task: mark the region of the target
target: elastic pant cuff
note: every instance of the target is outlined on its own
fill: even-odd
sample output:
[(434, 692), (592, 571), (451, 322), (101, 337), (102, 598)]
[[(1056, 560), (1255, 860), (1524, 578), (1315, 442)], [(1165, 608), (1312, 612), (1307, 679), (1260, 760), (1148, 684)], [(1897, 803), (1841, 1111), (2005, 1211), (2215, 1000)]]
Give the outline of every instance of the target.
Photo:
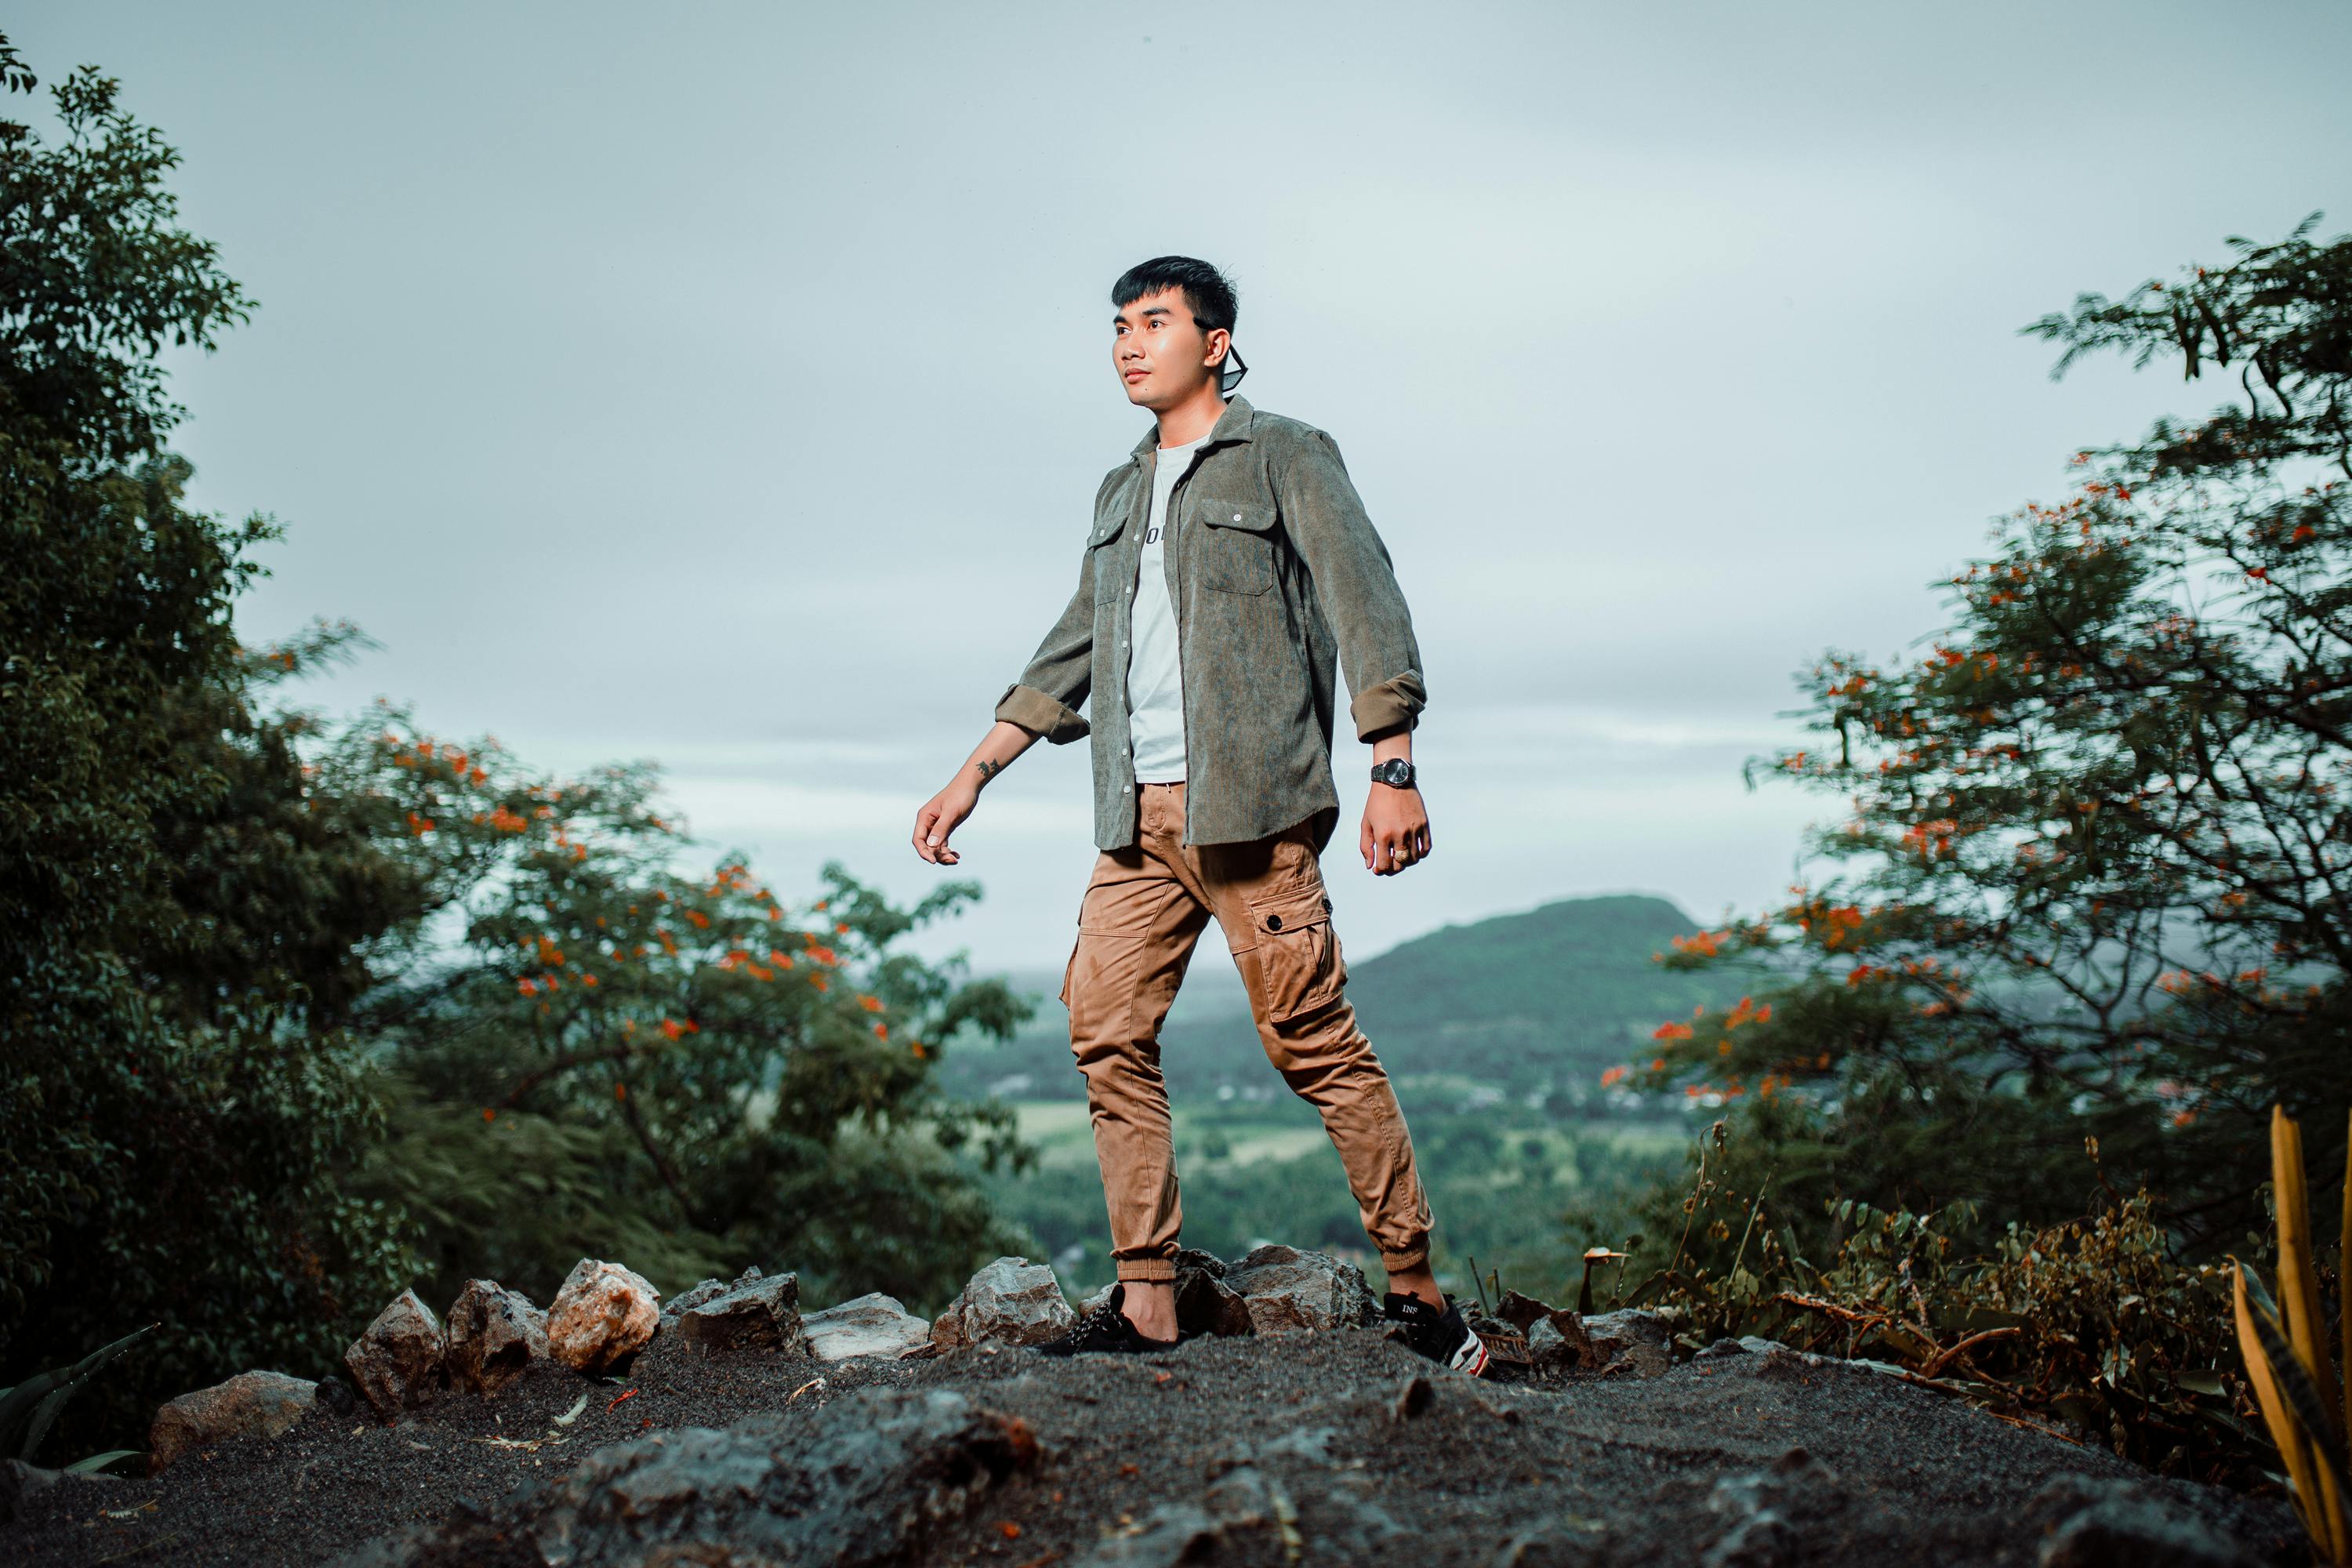
[(1169, 1283), (1173, 1281), (1177, 1274), (1173, 1259), (1159, 1258), (1136, 1258), (1118, 1260), (1116, 1278), (1122, 1281)]
[(1383, 1269), (1391, 1274), (1426, 1268), (1428, 1260), (1428, 1247), (1425, 1242), (1405, 1250), (1392, 1252), (1383, 1248), (1381, 1252)]

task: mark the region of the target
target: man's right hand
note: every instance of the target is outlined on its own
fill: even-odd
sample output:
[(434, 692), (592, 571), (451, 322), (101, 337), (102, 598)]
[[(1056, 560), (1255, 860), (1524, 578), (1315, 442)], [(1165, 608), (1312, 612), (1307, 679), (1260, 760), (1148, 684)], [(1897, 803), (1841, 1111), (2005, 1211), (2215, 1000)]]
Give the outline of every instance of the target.
[(952, 831), (971, 815), (978, 802), (978, 785), (960, 777), (928, 801), (917, 813), (912, 838), (917, 854), (930, 863), (951, 866), (959, 863), (959, 853), (948, 846), (948, 839)]

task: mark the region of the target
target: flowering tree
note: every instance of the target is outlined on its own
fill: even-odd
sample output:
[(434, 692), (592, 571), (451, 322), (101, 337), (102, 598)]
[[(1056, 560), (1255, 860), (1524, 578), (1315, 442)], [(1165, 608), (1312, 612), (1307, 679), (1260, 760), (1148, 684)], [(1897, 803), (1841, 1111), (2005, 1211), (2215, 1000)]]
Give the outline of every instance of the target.
[[(292, 725), (268, 711), (269, 682), (336, 641), (332, 631), (275, 650), (240, 647), (229, 615), (270, 524), (228, 524), (186, 507), (187, 465), (162, 445), (180, 412), (167, 399), (156, 356), (167, 342), (208, 347), (249, 305), (208, 244), (181, 229), (165, 178), (177, 155), (119, 106), (116, 83), (85, 68), (56, 88), (57, 139), (0, 119), (0, 1384), (79, 1356), (140, 1326), (163, 1325), (68, 1407), (42, 1458), (143, 1433), (156, 1402), (246, 1367), (328, 1365), (355, 1310), (378, 1301), (403, 1270), (396, 1216), (353, 1196), (342, 1183), (382, 1122), (335, 1008), (352, 989), (354, 950), (415, 913), (417, 889), (333, 807), (304, 800)], [(33, 77), (0, 37), (0, 89), (28, 90)]]
[(549, 1290), (583, 1251), (619, 1256), (668, 1289), (751, 1263), (800, 1269), (814, 1288), (938, 1297), (1012, 1241), (946, 1152), (971, 1143), (987, 1163), (1018, 1157), (1008, 1111), (943, 1098), (930, 1084), (931, 1064), (958, 1034), (1008, 1035), (1028, 1010), (999, 980), (974, 982), (893, 947), (911, 929), (958, 911), (978, 896), (974, 884), (948, 883), (904, 911), (828, 864), (819, 897), (789, 903), (731, 856), (704, 876), (677, 869), (688, 840), (657, 809), (649, 769), (619, 766), (569, 783), (528, 774), (493, 742), (453, 747), (389, 709), (322, 755), (314, 778), (326, 795), (366, 804), (381, 833), (401, 838), (439, 911), (402, 933), (415, 951), (376, 968), (397, 977), (360, 1003), (355, 1026), (382, 1045), (395, 1078), (394, 1134), (375, 1180), (426, 1222), (426, 1253), (445, 1289), (477, 1272)]
[[(2232, 400), (2191, 424), (2161, 420), (2138, 441), (2077, 453), (2071, 493), (2004, 520), (1992, 553), (1949, 580), (1955, 621), (1925, 656), (1885, 665), (1832, 651), (1807, 679), (1813, 743), (1750, 767), (1851, 798), (1851, 817), (1815, 831), (1811, 847), (1837, 870), (1775, 909), (1681, 941), (1662, 961), (1685, 967), (1765, 951), (1793, 968), (1790, 981), (1734, 1012), (1669, 1022), (1644, 1062), (1619, 1072), (1732, 1098), (1756, 1138), (1750, 1191), (1773, 1169), (1781, 1214), (1815, 1215), (1834, 1191), (1920, 1207), (1975, 1196), (2020, 1219), (2075, 1214), (2092, 1180), (2147, 1184), (2185, 1238), (2231, 1239), (2260, 1221), (2265, 1121), (2274, 1101), (2335, 1138), (2315, 1152), (2321, 1171), (2341, 1172), (2344, 1086), (2352, 1080), (2352, 239), (2313, 243), (2315, 216), (2275, 245), (2231, 239), (2232, 262), (2143, 284), (2119, 302), (2091, 295), (2025, 330), (2065, 346), (2056, 372), (2096, 350), (2178, 362), (2189, 381), (2227, 374)], [(2105, 1175), (2080, 1157), (2088, 1135)]]

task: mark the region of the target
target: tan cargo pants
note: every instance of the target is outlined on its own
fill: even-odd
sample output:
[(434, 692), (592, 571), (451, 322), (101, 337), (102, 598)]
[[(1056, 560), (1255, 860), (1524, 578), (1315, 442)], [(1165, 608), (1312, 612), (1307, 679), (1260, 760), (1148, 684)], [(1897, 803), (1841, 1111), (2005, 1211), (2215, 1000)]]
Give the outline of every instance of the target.
[(1346, 973), (1307, 823), (1250, 843), (1183, 847), (1183, 784), (1138, 784), (1138, 841), (1119, 850), (1099, 853), (1082, 902), (1077, 935), (1063, 986), (1076, 1063), (1085, 1077), (1119, 1280), (1172, 1280), (1181, 1218), (1168, 1100), (1160, 1063), (1159, 1031), (1209, 918), (1218, 921), (1241, 973), (1263, 1047), (1293, 1090), (1316, 1107), (1342, 1163), (1366, 1231), (1391, 1272), (1425, 1264), (1431, 1219), (1401, 1106), (1343, 992)]

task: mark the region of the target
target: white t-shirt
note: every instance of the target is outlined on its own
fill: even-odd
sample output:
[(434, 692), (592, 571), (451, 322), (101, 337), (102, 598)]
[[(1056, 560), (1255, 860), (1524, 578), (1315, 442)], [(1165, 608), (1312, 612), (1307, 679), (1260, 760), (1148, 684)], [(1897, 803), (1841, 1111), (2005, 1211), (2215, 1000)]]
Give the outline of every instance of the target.
[(1172, 597), (1168, 589), (1164, 554), (1166, 515), (1171, 490), (1208, 438), (1205, 435), (1190, 444), (1157, 449), (1150, 509), (1139, 556), (1138, 583), (1130, 585), (1132, 610), (1127, 690), (1135, 777), (1138, 783), (1181, 783), (1187, 777), (1178, 630)]

